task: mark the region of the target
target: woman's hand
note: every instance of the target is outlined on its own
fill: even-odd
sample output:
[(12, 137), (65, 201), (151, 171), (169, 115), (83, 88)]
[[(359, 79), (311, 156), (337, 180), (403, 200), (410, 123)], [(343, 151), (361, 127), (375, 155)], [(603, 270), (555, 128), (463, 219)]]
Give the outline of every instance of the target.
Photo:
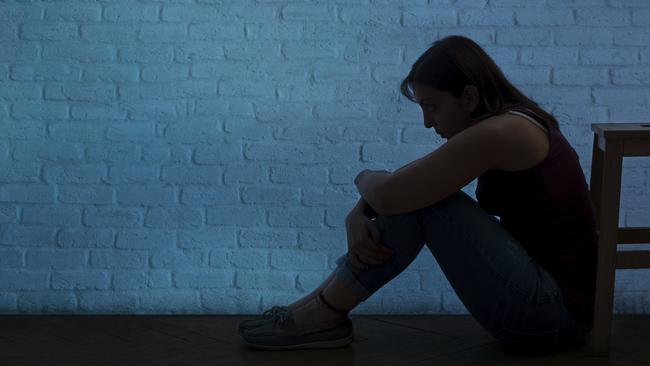
[(374, 221), (362, 214), (350, 214), (346, 219), (346, 226), (348, 246), (348, 256), (353, 265), (359, 269), (367, 269), (369, 264), (378, 264), (386, 262), (393, 254), (393, 250), (381, 245), (381, 234)]

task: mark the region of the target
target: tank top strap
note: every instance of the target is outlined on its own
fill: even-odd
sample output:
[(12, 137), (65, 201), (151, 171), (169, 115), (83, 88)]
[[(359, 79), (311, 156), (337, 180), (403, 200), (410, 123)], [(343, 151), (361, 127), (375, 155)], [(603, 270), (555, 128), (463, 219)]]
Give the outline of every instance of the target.
[(515, 107), (510, 109), (507, 113), (520, 115), (528, 119), (537, 124), (544, 129), (550, 133), (553, 130), (549, 124), (535, 112), (528, 108), (522, 107)]

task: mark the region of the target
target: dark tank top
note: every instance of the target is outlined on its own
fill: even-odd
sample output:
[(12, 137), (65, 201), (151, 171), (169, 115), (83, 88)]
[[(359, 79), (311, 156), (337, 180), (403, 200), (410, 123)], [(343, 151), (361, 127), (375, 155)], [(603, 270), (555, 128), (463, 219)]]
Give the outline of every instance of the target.
[(542, 125), (548, 132), (550, 149), (545, 159), (534, 167), (521, 171), (489, 170), (479, 176), (475, 193), (478, 203), (489, 213), (500, 217), (500, 224), (522, 244), (530, 256), (549, 272), (559, 285), (567, 309), (590, 331), (592, 325), (595, 290), (598, 233), (596, 229), (595, 212), (577, 153), (559, 130), (529, 109), (512, 108), (513, 114), (522, 113)]

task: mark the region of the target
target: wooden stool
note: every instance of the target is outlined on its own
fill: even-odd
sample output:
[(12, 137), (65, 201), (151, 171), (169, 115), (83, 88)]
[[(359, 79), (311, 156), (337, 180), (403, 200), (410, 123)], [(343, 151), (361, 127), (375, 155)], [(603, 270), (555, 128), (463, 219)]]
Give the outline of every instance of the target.
[(619, 217), (622, 164), (623, 156), (650, 156), (650, 123), (597, 123), (590, 126), (594, 133), (590, 187), (591, 198), (596, 211), (597, 228), (599, 232), (597, 274), (595, 298), (594, 321), (589, 344), (589, 351), (593, 356), (605, 357), (609, 356), (610, 339), (613, 314), (613, 297), (616, 269), (650, 268), (650, 251), (617, 251), (617, 244), (650, 243), (650, 227), (618, 227)]

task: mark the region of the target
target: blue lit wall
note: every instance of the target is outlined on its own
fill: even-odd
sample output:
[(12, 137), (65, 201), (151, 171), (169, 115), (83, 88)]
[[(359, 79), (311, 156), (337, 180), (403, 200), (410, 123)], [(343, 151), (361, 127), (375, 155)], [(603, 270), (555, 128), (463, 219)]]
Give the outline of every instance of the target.
[[(590, 175), (592, 134), (589, 123), (650, 121), (650, 3), (644, 0), (543, 1), (511, 0), (346, 0), (282, 1), (260, 0), (23, 1), (0, 0), (0, 312), (5, 313), (166, 313), (251, 314), (298, 299), (313, 290), (335, 267), (334, 260), (347, 250), (344, 218), (359, 198), (352, 179), (363, 169), (396, 169), (442, 145), (432, 130), (425, 130), (419, 107), (399, 95), (399, 83), (419, 55), (435, 40), (451, 34), (466, 35), (482, 45), (516, 86), (558, 119), (564, 134), (578, 152), (586, 176)], [(429, 251), (424, 249), (410, 267), (355, 309), (354, 313), (467, 314)], [(646, 226), (650, 212), (648, 159), (625, 159), (620, 225)], [(649, 310), (647, 273), (618, 271), (616, 312), (641, 312)], [(475, 181), (462, 189), (474, 198)]]

